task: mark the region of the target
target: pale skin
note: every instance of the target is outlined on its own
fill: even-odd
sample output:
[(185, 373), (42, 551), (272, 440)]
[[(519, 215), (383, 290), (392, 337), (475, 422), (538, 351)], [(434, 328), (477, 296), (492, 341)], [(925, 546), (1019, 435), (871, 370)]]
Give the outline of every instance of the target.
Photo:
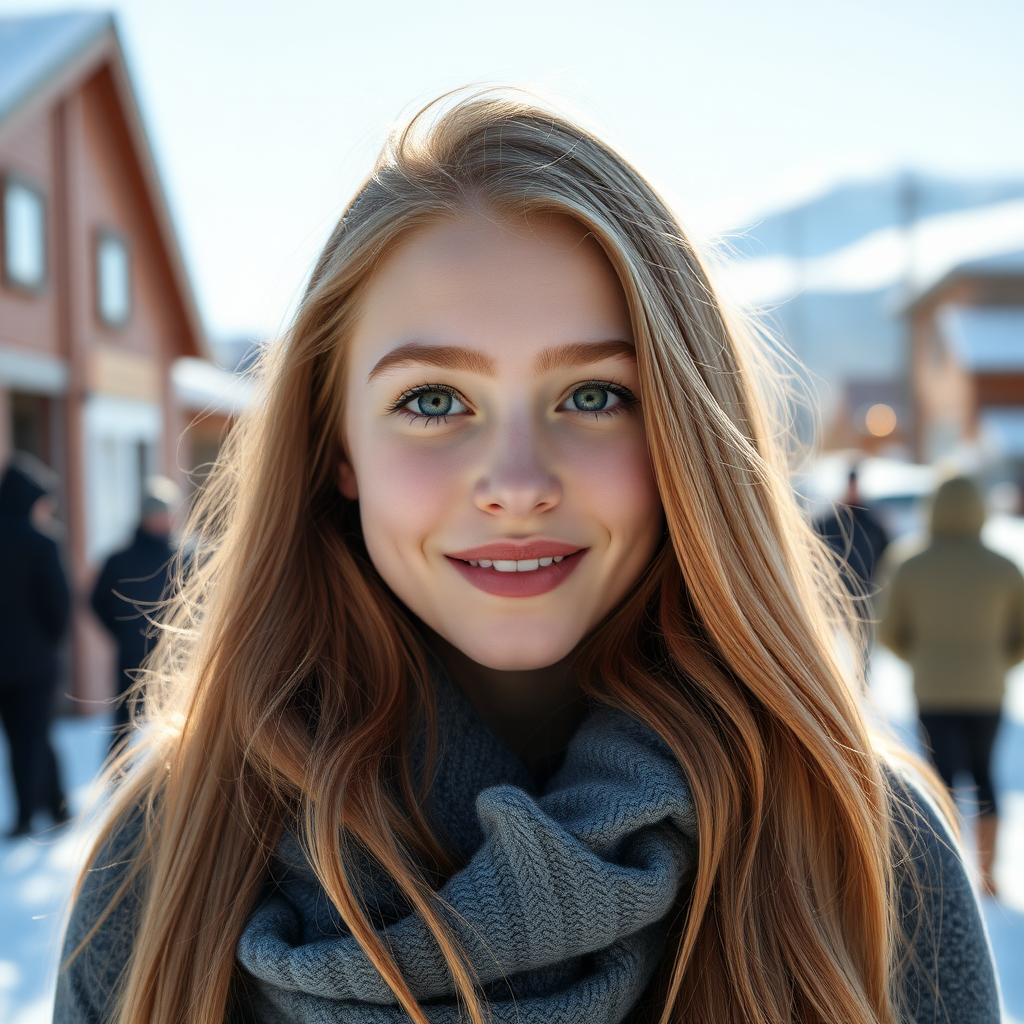
[(46, 529), (48, 524), (55, 514), (56, 506), (55, 499), (49, 495), (43, 495), (34, 503), (30, 511), (30, 518), (34, 526), (41, 529)]
[(146, 532), (156, 537), (170, 535), (173, 525), (173, 517), (172, 512), (165, 512), (153, 513), (142, 518), (140, 522), (141, 528)]
[(476, 214), (422, 227), (390, 253), (368, 284), (350, 344), (345, 399), (345, 455), (338, 467), (339, 489), (358, 503), (370, 559), (393, 592), (428, 628), (434, 649), (492, 728), (532, 766), (564, 747), (579, 717), (578, 686), (571, 669), (571, 653), (620, 602), (649, 565), (662, 536), (663, 516), (647, 448), (629, 309), (616, 274), (597, 241), (569, 217), (545, 216), (510, 224)]

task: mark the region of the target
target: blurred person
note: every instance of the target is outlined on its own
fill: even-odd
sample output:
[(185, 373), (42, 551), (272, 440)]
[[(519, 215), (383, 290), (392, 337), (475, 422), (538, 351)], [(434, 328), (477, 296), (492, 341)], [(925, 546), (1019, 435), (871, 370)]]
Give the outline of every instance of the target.
[(849, 471), (846, 491), (841, 500), (825, 515), (815, 522), (815, 528), (835, 554), (845, 583), (853, 596), (862, 596), (870, 593), (870, 585), (879, 561), (889, 544), (889, 538), (876, 517), (867, 507), (859, 490), (859, 471), (854, 467)]
[(70, 594), (50, 519), (57, 476), (37, 459), (27, 453), (16, 452), (0, 481), (0, 694), (0, 717), (7, 737), (17, 805), (17, 819), (8, 836), (29, 835), (36, 810), (48, 810), (56, 823), (65, 822), (69, 816), (49, 733), (54, 693), (59, 676), (59, 647), (70, 618)]
[(879, 640), (911, 664), (923, 738), (935, 767), (950, 790), (959, 772), (972, 776), (980, 815), (977, 822), (978, 867), (985, 892), (994, 896), (997, 892), (992, 873), (998, 830), (998, 803), (991, 776), (991, 755), (1000, 720), (1007, 670), (1024, 657), (1024, 577), (1014, 563), (984, 546), (980, 537), (986, 511), (980, 492), (968, 478), (958, 477), (942, 484), (935, 495), (931, 515), (931, 541), (926, 549), (901, 564), (894, 573), (879, 630)]
[(175, 551), (172, 536), (173, 519), (182, 499), (181, 491), (173, 481), (163, 477), (152, 477), (147, 480), (141, 504), (140, 521), (130, 545), (108, 557), (97, 579), (91, 598), (92, 609), (116, 641), (118, 654), (114, 709), (114, 729), (111, 739), (111, 749), (115, 748), (127, 732), (131, 716), (131, 704), (128, 693), (151, 646), (151, 618), (167, 592), (169, 570)]

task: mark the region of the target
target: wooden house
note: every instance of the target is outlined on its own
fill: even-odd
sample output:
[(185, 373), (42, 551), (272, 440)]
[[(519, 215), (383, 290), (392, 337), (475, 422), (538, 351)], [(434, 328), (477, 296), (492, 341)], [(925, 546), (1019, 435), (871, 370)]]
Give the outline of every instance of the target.
[(914, 447), (917, 460), (929, 463), (951, 458), (967, 466), (1024, 479), (1024, 253), (1013, 253), (967, 263), (954, 269), (910, 304), (908, 312), (910, 331), (910, 380), (914, 409)]
[(56, 470), (63, 483), (59, 514), (66, 530), (66, 562), (76, 605), (68, 688), (80, 698), (101, 699), (111, 691), (110, 647), (88, 611), (87, 600), (98, 562), (128, 536), (137, 519), (141, 483), (147, 474), (162, 473), (185, 483), (179, 444), (187, 413), (175, 396), (171, 368), (180, 357), (205, 358), (207, 345), (111, 15), (81, 12), (0, 20), (0, 459), (15, 448), (31, 451)]

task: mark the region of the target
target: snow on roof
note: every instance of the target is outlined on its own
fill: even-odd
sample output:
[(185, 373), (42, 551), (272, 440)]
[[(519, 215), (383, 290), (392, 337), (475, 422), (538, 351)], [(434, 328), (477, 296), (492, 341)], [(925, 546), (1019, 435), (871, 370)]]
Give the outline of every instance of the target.
[(981, 434), (987, 446), (1002, 456), (1024, 456), (1024, 407), (991, 407), (979, 411), (979, 423)]
[(115, 83), (123, 86), (119, 91), (126, 124), (132, 137), (134, 150), (170, 266), (173, 286), (177, 291), (188, 328), (187, 335), (201, 354), (207, 351), (205, 332), (197, 312), (190, 282), (182, 260), (176, 235), (131, 86), (124, 69), (113, 16), (110, 12), (81, 11), (30, 17), (0, 17), (0, 122), (95, 43), (101, 43), (108, 32), (112, 41), (107, 57), (122, 74), (115, 74)]
[(1024, 200), (1018, 199), (926, 218), (916, 222), (911, 232), (897, 225), (871, 232), (850, 245), (820, 257), (800, 261), (790, 257), (774, 256), (720, 263), (717, 275), (728, 292), (744, 303), (760, 304), (783, 301), (801, 292), (844, 293), (877, 291), (904, 283), (910, 277), (915, 292), (929, 287), (951, 270), (969, 261), (987, 261), (993, 258), (1006, 259), (1024, 250)]
[(942, 333), (951, 349), (966, 369), (976, 372), (1024, 371), (1024, 307), (968, 307), (956, 305), (946, 305), (939, 310), (937, 319)]
[(1017, 251), (1006, 253), (966, 262), (955, 268), (958, 272), (975, 276), (990, 275), (995, 276), (1007, 274), (1024, 274), (1024, 248)]
[(83, 48), (114, 25), (109, 13), (83, 11), (31, 17), (0, 17), (0, 119), (4, 118), (43, 84)]
[(207, 360), (184, 356), (174, 362), (171, 372), (175, 395), (183, 407), (193, 412), (221, 414), (231, 416), (238, 415), (251, 405), (256, 390), (251, 379), (222, 368)]

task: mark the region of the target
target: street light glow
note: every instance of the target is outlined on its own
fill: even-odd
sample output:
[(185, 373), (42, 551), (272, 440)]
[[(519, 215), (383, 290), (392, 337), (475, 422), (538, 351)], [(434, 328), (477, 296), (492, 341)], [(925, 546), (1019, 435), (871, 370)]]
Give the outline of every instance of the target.
[(880, 402), (870, 407), (865, 416), (865, 424), (870, 434), (877, 437), (884, 437), (889, 435), (896, 429), (897, 419), (895, 412), (889, 405)]

